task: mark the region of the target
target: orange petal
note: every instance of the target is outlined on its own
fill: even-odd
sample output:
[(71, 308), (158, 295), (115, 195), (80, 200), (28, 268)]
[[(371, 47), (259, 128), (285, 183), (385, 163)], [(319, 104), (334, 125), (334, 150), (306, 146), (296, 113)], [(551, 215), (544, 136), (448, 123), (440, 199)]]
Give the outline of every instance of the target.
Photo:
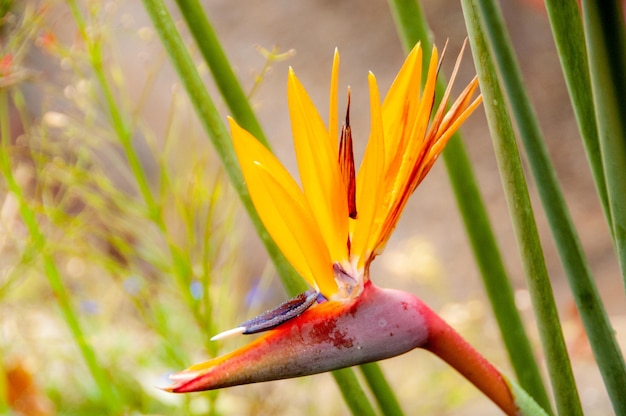
[[(387, 124), (405, 124), (402, 128), (403, 139), (394, 150), (396, 156), (391, 159), (391, 164), (386, 167), (385, 178), (385, 193), (386, 197), (383, 209), (379, 212), (380, 220), (380, 225), (376, 230), (377, 240), (374, 244), (375, 251), (380, 253), (395, 227), (402, 211), (414, 189), (413, 185), (415, 172), (420, 166), (426, 153), (424, 141), (429, 123), (433, 105), (438, 63), (437, 56), (437, 49), (433, 48), (426, 81), (424, 88), (417, 102), (413, 101), (407, 96), (406, 101), (409, 108), (404, 109), (406, 118), (398, 119), (398, 115), (388, 112), (385, 106), (389, 105), (393, 106), (393, 102), (386, 100), (383, 106), (383, 122), (387, 127)], [(415, 72), (411, 82), (420, 82)], [(388, 131), (385, 131), (385, 138), (389, 141), (387, 137)]]
[[(413, 119), (418, 106), (421, 88), (422, 58), (422, 50), (419, 42), (408, 55), (390, 88), (383, 103), (382, 109), (385, 138), (385, 146), (387, 150), (385, 166), (387, 170), (391, 169), (390, 175), (394, 176), (399, 166), (398, 156), (402, 156), (405, 144), (411, 132), (409, 121)], [(397, 165), (392, 166), (395, 160)]]
[(378, 87), (375, 76), (370, 72), (368, 77), (370, 93), (370, 114), (371, 119), (370, 134), (363, 161), (359, 170), (356, 187), (357, 193), (357, 206), (360, 214), (353, 227), (351, 251), (352, 255), (358, 259), (358, 266), (363, 266), (368, 260), (373, 247), (373, 243), (377, 240), (374, 230), (380, 205), (384, 199), (383, 188), (385, 161), (386, 153), (384, 132)]
[(252, 201), (263, 223), (276, 243), (288, 260), (309, 284), (315, 287), (327, 297), (337, 292), (329, 253), (304, 194), (282, 164), (255, 138), (229, 118), (230, 127), (234, 145)]
[(345, 189), (338, 165), (338, 151), (336, 141), (332, 143), (329, 139), (329, 134), (309, 96), (290, 68), (288, 87), (288, 97), (294, 140), (294, 145), (304, 192), (320, 230), (322, 236), (327, 245), (333, 262), (340, 262), (348, 259), (347, 239), (348, 235), (348, 208), (345, 196)]

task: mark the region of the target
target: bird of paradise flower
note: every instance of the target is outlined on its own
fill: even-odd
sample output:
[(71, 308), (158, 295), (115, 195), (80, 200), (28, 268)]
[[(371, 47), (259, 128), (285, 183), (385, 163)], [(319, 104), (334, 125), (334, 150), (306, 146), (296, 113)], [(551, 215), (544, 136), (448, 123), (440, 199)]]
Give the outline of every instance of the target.
[(327, 127), (292, 69), (288, 76), (288, 98), (295, 149), (302, 189), (272, 153), (233, 120), (229, 119), (234, 146), (252, 200), (264, 225), (288, 260), (313, 289), (258, 317), (213, 338), (217, 339), (237, 333), (249, 334), (269, 330), (266, 334), (236, 351), (196, 365), (170, 376), (174, 383), (165, 390), (180, 393), (216, 389), (230, 386), (309, 375), (389, 358), (419, 347), (430, 350), (458, 370), (509, 415), (525, 414), (517, 399), (524, 394), (478, 353), (435, 313), (413, 294), (376, 287), (370, 279), (370, 264), (383, 250), (410, 196), (429, 171), (452, 135), (481, 103), (481, 96), (474, 97), (479, 83), (475, 77), (448, 108), (452, 86), (460, 64), (462, 51), (457, 61), (449, 84), (435, 111), (435, 86), (439, 67), (438, 50), (434, 48), (422, 87), (422, 48), (418, 43), (409, 54), (381, 105), (376, 78), (369, 72), (371, 130), (364, 157), (357, 175), (353, 158), (351, 129), (349, 123), (350, 95), (345, 123), (339, 135), (337, 101), (338, 89), (339, 53), (335, 52), (331, 76), (329, 122)]

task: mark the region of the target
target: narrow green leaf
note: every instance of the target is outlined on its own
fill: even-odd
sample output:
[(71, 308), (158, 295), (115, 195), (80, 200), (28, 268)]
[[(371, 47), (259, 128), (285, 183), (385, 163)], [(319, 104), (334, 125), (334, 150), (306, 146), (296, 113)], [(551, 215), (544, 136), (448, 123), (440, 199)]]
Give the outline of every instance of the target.
[(587, 47), (589, 55), (589, 72), (591, 77), (593, 97), (608, 195), (613, 230), (614, 244), (617, 251), (625, 287), (626, 285), (626, 193), (624, 189), (626, 181), (626, 31), (622, 9), (619, 2), (615, 0), (602, 2), (585, 0), (582, 4)]
[[(511, 362), (520, 384), (543, 408), (550, 409), (549, 399), (520, 316), (515, 304), (513, 290), (487, 214), (485, 204), (480, 193), (468, 155), (459, 132), (449, 141), (443, 154), (445, 163), (459, 209), (463, 219), (467, 234), (498, 324)], [(419, 4), (416, 0), (392, 0), (390, 4), (404, 48), (409, 50), (417, 41), (422, 41), (422, 46), (429, 55), (431, 47), (429, 31)], [(437, 95), (442, 97), (445, 85), (440, 76)]]
[(358, 416), (375, 416), (376, 413), (371, 405), (369, 400), (362, 389), (358, 380), (354, 372), (349, 368), (337, 370), (331, 372), (340, 389), (343, 398), (353, 415)]
[(295, 294), (305, 291), (306, 287), (293, 268), (286, 260), (271, 238), (258, 216), (248, 193), (232, 144), (230, 136), (223, 123), (207, 90), (167, 9), (162, 0), (144, 0), (144, 5), (179, 76), (218, 155), (222, 161), (224, 168), (250, 217), (255, 228), (276, 268), (281, 279), (289, 294)]
[(268, 148), (271, 148), (249, 102), (232, 68), (212, 26), (206, 14), (198, 0), (175, 0), (192, 34), (201, 53), (211, 72), (221, 94), (239, 124), (251, 133)]
[(401, 416), (404, 414), (400, 405), (391, 387), (387, 382), (378, 364), (376, 363), (370, 363), (359, 366), (361, 371), (365, 377), (372, 393), (376, 399), (380, 409), (385, 416)]
[(586, 48), (578, 1), (574, 0), (546, 0), (545, 3), (562, 68), (572, 104), (594, 180), (595, 185), (608, 223), (612, 233), (611, 219), (606, 186), (596, 122), (595, 110), (593, 103)]
[(623, 357), (585, 257), (579, 238), (571, 219), (535, 115), (526, 92), (510, 41), (504, 27), (502, 16), (496, 4), (489, 0), (481, 0), (479, 4), (485, 28), (516, 122), (547, 218), (579, 312), (587, 333), (597, 362), (616, 412), (626, 412), (626, 403), (621, 397), (626, 389), (626, 370)]
[(583, 415), (566, 348), (551, 286), (534, 218), (518, 149), (510, 119), (483, 30), (485, 24), (480, 18), (477, 5), (469, 0), (463, 0), (462, 5), (484, 101), (486, 113), (506, 198), (513, 224), (532, 302), (552, 384), (558, 413), (562, 415)]

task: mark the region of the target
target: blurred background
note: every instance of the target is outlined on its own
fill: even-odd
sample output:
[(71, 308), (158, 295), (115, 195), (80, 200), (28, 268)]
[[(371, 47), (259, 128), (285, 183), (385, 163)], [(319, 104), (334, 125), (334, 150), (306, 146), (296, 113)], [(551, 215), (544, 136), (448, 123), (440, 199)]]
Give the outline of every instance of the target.
[[(63, 1), (2, 2), (0, 87), (12, 91), (9, 99), (10, 143), (6, 144), (15, 177), (35, 213), (43, 235), (43, 243), (30, 237), (15, 197), (0, 183), (0, 378), (4, 378), (3, 410), (26, 415), (68, 415), (107, 414), (58, 305), (42, 253), (53, 260), (89, 344), (126, 405), (126, 414), (318, 414), (341, 415), (348, 413), (330, 374), (236, 388), (177, 397), (154, 388), (167, 383), (167, 374), (242, 344), (245, 338), (209, 343), (207, 338), (283, 301), (287, 297), (211, 147), (141, 3), (132, 1), (78, 2), (90, 35), (102, 45), (104, 73), (123, 119), (130, 127), (132, 144), (159, 210), (159, 221), (150, 213), (117, 137), (93, 65), (69, 6)], [(336, 46), (341, 53), (340, 110), (345, 104), (345, 87), (352, 87), (351, 115), (356, 160), (360, 160), (369, 132), (368, 71), (375, 73), (383, 94), (405, 58), (386, 1), (301, 1), (275, 0), (249, 2), (210, 0), (202, 2), (245, 89), (279, 159), (297, 176), (286, 98), (286, 73), (291, 65), (326, 119), (332, 55)], [(415, 193), (385, 251), (373, 264), (372, 278), (378, 285), (409, 290), (422, 298), (496, 365), (511, 373), (443, 166), (438, 163)], [(585, 251), (622, 345), (626, 323), (623, 289), (607, 227), (595, 191), (570, 105), (544, 9), (532, 1), (506, 0), (501, 2), (525, 78)], [(380, 363), (408, 414), (497, 415), (499, 410), (437, 358), (420, 350)], [(530, 324), (533, 317), (483, 111), (478, 109), (462, 130), (493, 225), (516, 290), (517, 304)], [(585, 411), (592, 416), (612, 413), (532, 184), (528, 179), (546, 257)], [(426, 0), (422, 2), (438, 48), (449, 42), (442, 73), (448, 76), (466, 34), (459, 2)], [(457, 83), (459, 91), (476, 73), (467, 50)], [(203, 64), (197, 64), (225, 118), (227, 114)], [(197, 62), (202, 62), (189, 35), (183, 32)], [(532, 341), (539, 347), (533, 325), (528, 325)]]

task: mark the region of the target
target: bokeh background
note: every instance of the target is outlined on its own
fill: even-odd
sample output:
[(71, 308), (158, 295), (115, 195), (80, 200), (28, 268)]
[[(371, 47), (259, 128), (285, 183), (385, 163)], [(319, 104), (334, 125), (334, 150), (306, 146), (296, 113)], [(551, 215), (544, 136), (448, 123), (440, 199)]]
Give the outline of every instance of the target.
[[(102, 36), (105, 69), (126, 119), (133, 128), (133, 142), (157, 199), (162, 203), (167, 233), (151, 224), (112, 127), (73, 16), (64, 1), (15, 1), (2, 26), (3, 53), (12, 52), (20, 72), (7, 86), (23, 91), (24, 106), (11, 106), (12, 161), (15, 174), (36, 208), (47, 240), (44, 250), (52, 253), (86, 333), (102, 365), (129, 403), (129, 414), (315, 414), (342, 415), (348, 413), (330, 374), (181, 397), (163, 393), (153, 386), (166, 384), (166, 375), (215, 353), (229, 351), (246, 340), (227, 340), (208, 347), (201, 320), (207, 319), (204, 331), (223, 331), (286, 298), (261, 245), (230, 187), (140, 2), (126, 1), (78, 2), (94, 32)], [(360, 160), (369, 131), (367, 72), (372, 70), (384, 92), (405, 58), (386, 1), (309, 1), (267, 0), (255, 2), (211, 0), (202, 2), (246, 91), (254, 91), (251, 100), (277, 156), (297, 175), (286, 100), (286, 72), (292, 65), (325, 119), (333, 48), (341, 52), (340, 91), (351, 85), (356, 160)], [(8, 392), (29, 384), (33, 402), (21, 414), (103, 414), (93, 384), (62, 318), (37, 256), (26, 256), (30, 243), (14, 201), (3, 183), (0, 194), (0, 353)], [(452, 324), (489, 359), (511, 374), (442, 163), (436, 165), (415, 193), (383, 255), (373, 263), (372, 278), (377, 284), (415, 292)], [(617, 263), (577, 130), (543, 6), (520, 0), (505, 0), (501, 3), (526, 82), (593, 273), (623, 346), (625, 342), (626, 310)], [(451, 369), (421, 350), (380, 363), (408, 414), (497, 415), (499, 411)], [(537, 348), (533, 317), (483, 111), (479, 108), (462, 129), (506, 264), (516, 288), (516, 299)], [(581, 325), (530, 178), (529, 181), (546, 258), (585, 410), (590, 416), (612, 413)], [(422, 4), (433, 31), (432, 41), (440, 47), (449, 42), (442, 73), (448, 75), (466, 34), (459, 2), (426, 0)], [(183, 250), (192, 267), (189, 281), (175, 281), (167, 248), (172, 242)], [(463, 86), (474, 74), (470, 53), (466, 52), (457, 86)], [(228, 113), (216, 94), (205, 66), (198, 64), (225, 118)], [(199, 313), (190, 312), (189, 298), (201, 304)], [(269, 62), (265, 53), (275, 48), (280, 57)], [(20, 47), (10, 45), (17, 35), (24, 37)], [(200, 62), (189, 35), (185, 37)]]

